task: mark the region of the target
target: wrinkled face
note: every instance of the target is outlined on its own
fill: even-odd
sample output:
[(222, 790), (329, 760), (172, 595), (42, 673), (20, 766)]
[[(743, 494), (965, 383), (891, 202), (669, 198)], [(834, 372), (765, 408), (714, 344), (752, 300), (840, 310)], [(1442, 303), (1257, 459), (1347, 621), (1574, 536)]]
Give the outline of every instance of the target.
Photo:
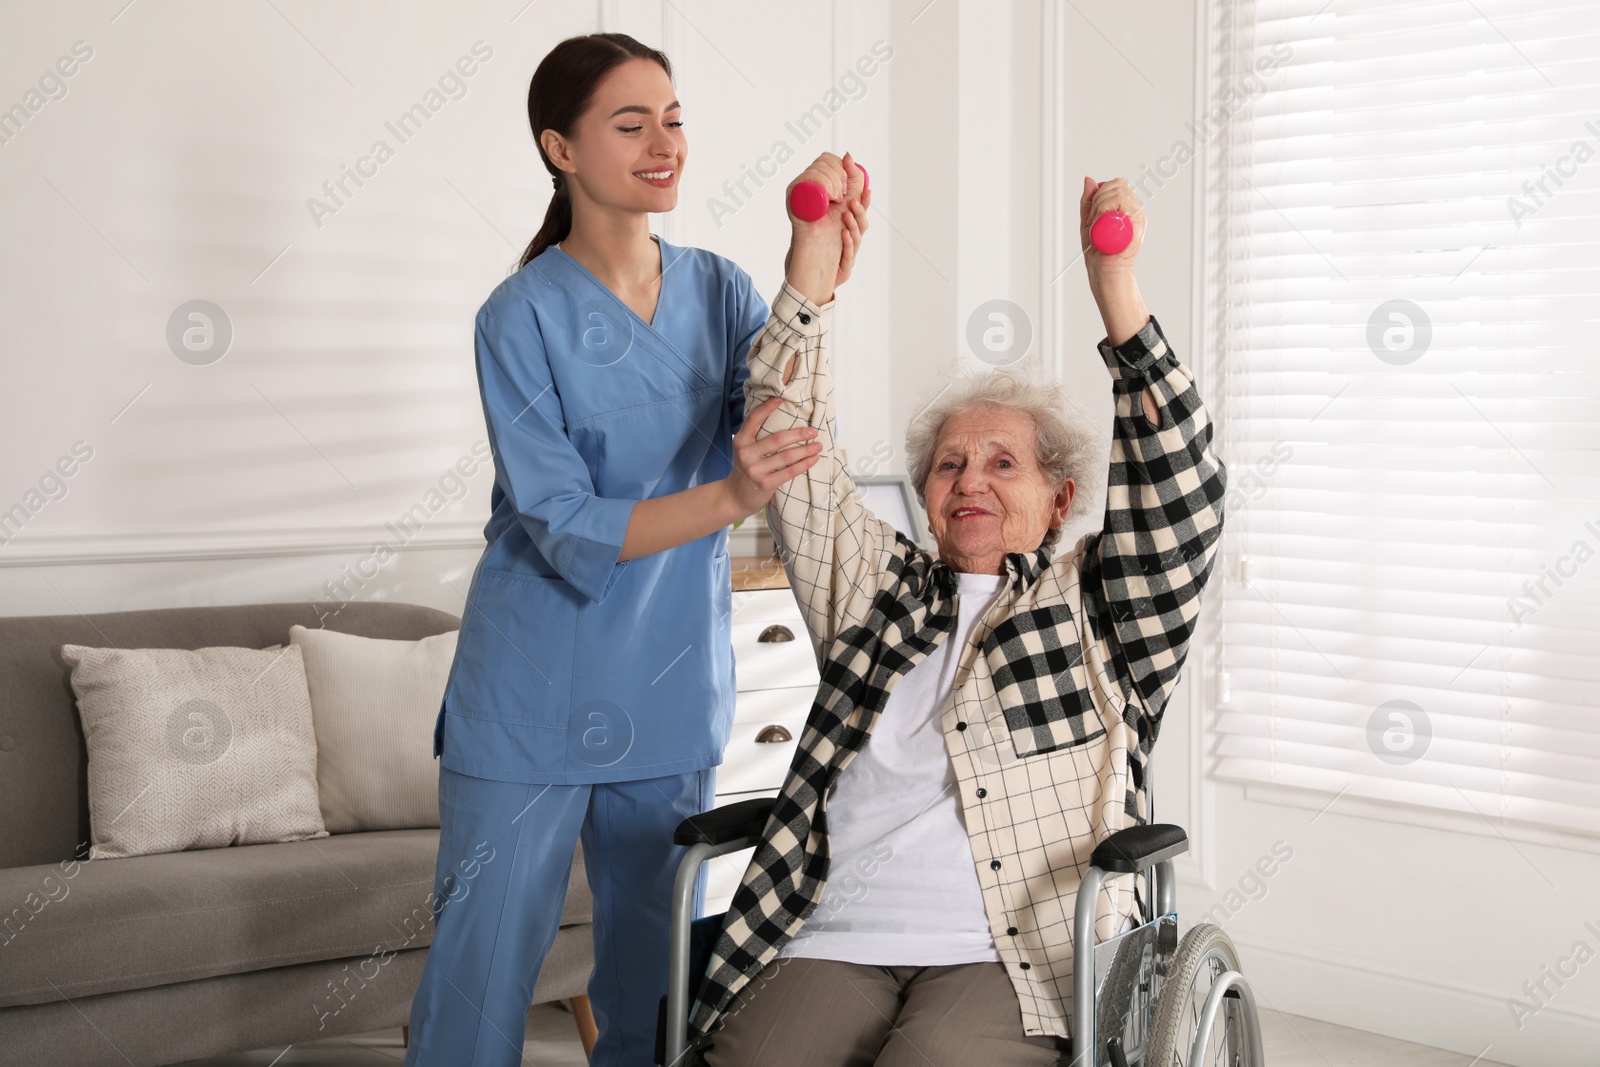
[(630, 59), (616, 67), (599, 83), (571, 138), (564, 138), (553, 130), (542, 131), (541, 142), (554, 164), (568, 173), (565, 179), (577, 195), (612, 208), (637, 212), (668, 212), (677, 205), (679, 180), (688, 153), (681, 108), (666, 72), (655, 62), (645, 59)]
[(967, 408), (946, 420), (935, 447), (931, 469), (924, 489), (930, 530), (937, 543), (940, 557), (958, 571), (1004, 574), (1004, 555), (1013, 552), (1031, 553), (1039, 547), (1050, 527), (1064, 523), (1075, 486), (1070, 480), (1060, 487), (1050, 485), (1035, 455), (1036, 428), (1029, 414), (1012, 408), (983, 404)]

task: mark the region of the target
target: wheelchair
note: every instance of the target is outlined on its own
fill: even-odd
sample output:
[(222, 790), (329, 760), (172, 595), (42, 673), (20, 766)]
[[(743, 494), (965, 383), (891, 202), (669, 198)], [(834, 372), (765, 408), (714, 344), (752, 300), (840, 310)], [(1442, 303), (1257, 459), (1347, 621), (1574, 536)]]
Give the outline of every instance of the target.
[[(1105, 880), (1130, 875), (1144, 880), (1144, 895), (1137, 896), (1142, 923), (1094, 947), (1093, 966), (1074, 967), (1073, 1015), (1075, 1033), (1065, 1067), (1264, 1067), (1256, 997), (1241, 972), (1236, 948), (1219, 926), (1199, 922), (1179, 938), (1175, 905), (1176, 882), (1171, 860), (1189, 849), (1185, 830), (1171, 824), (1148, 824), (1119, 830), (1096, 846), (1078, 892), (1074, 920), (1074, 945), (1094, 944), (1095, 901)], [(707, 965), (724, 916), (694, 918), (695, 885), (703, 862), (757, 845), (773, 804), (771, 797), (740, 801), (685, 820), (675, 830), (675, 843), (689, 848), (676, 873), (671, 909), (668, 985), (658, 1016), (656, 1063), (668, 1067), (691, 1067), (700, 1061), (687, 1059), (687, 1028), (693, 993)]]

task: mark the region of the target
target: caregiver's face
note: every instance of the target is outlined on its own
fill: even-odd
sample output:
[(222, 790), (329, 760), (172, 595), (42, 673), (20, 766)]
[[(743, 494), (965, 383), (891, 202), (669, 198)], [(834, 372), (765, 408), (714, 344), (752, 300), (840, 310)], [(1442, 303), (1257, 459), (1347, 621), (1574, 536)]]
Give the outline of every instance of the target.
[(569, 145), (579, 182), (591, 199), (619, 208), (652, 212), (670, 211), (677, 205), (679, 179), (688, 152), (680, 107), (671, 81), (661, 66), (647, 59), (630, 59), (616, 67), (599, 83)]
[(1074, 488), (1070, 479), (1060, 488), (1050, 485), (1035, 455), (1035, 424), (1024, 411), (982, 403), (950, 416), (941, 428), (925, 490), (930, 531), (938, 545), (940, 557), (960, 572), (1004, 574), (1004, 555), (1013, 552), (1031, 553), (1040, 546), (1048, 529), (1065, 521)]

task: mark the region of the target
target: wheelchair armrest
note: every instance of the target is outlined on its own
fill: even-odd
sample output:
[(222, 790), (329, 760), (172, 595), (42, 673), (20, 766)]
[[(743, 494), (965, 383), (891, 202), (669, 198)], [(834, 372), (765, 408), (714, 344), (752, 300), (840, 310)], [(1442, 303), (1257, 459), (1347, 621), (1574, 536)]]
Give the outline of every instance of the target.
[(684, 846), (699, 844), (718, 845), (745, 838), (759, 838), (774, 804), (774, 798), (754, 798), (721, 807), (683, 820), (676, 829), (673, 839), (677, 845)]
[(1111, 835), (1098, 845), (1091, 856), (1091, 865), (1109, 873), (1126, 874), (1135, 873), (1188, 851), (1188, 837), (1181, 827), (1170, 824), (1150, 824), (1126, 828)]

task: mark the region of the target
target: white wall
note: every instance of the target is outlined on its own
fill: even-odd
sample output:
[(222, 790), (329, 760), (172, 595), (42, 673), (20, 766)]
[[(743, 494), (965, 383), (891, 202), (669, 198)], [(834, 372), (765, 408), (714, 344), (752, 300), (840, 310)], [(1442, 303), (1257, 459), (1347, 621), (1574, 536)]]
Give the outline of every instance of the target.
[[(843, 438), (857, 470), (903, 471), (904, 425), (949, 371), (983, 366), (966, 343), (968, 321), (987, 300), (1010, 300), (1034, 336), (1021, 364), (1062, 376), (1086, 419), (1109, 430), (1109, 390), (1094, 344), (1102, 335), (1075, 251), (1080, 178), (1137, 177), (1181, 140), (1196, 109), (1195, 48), (1207, 0), (1159, 0), (1132, 10), (1111, 0), (741, 4), (728, 0), (511, 0), (473, 5), (312, 3), (44, 5), (6, 2), (0, 106), (9, 106), (79, 40), (94, 53), (0, 150), (5, 389), (0, 509), (20, 501), (79, 440), (94, 453), (0, 552), (0, 612), (22, 614), (316, 598), (381, 542), (401, 550), (360, 592), (459, 609), (486, 515), (490, 474), (479, 469), (458, 501), (428, 495), (484, 435), (472, 367), (471, 318), (541, 221), (549, 188), (525, 124), (526, 79), (560, 37), (603, 28), (627, 31), (670, 52), (687, 112), (691, 152), (678, 211), (656, 221), (659, 233), (733, 257), (772, 293), (785, 245), (781, 187), (816, 151), (853, 149), (870, 169), (878, 200), (857, 277), (841, 292), (836, 341)], [(1274, 1007), (1524, 1065), (1590, 1064), (1600, 1041), (1600, 963), (1585, 968), (1519, 1031), (1505, 1004), (1600, 921), (1595, 853), (1412, 824), (1406, 811), (1359, 814), (1348, 802), (1254, 794), (1210, 776), (1210, 655), (1195, 650), (1157, 749), (1160, 817), (1189, 826), (1196, 848), (1183, 864), (1182, 911), (1191, 920), (1220, 902), (1264, 999)], [(1153, 191), (1141, 282), (1150, 308), (1208, 387), (1210, 354), (1198, 345), (1195, 162)], [(319, 227), (305, 203), (378, 137), (480, 39), (494, 53), (432, 119)], [(235, 333), (226, 357), (203, 367), (178, 360), (164, 338), (172, 311), (194, 298), (221, 305)], [(782, 142), (795, 157), (726, 212), (711, 204)], [(384, 526), (417, 504), (442, 506), (404, 543)], [(800, 137), (786, 124), (820, 102), (833, 111), (827, 132)], [(1256, 887), (1249, 870), (1281, 840), (1294, 854)], [(839, 80), (879, 43), (893, 53), (858, 84)]]
[[(490, 475), (481, 467), (460, 487), (449, 471), (483, 439), (470, 347), (473, 311), (514, 260), (543, 209), (520, 101), (533, 60), (563, 34), (592, 28), (592, 6), (510, 21), (511, 11), (418, 5), (404, 17), (314, 4), (10, 5), (2, 49), (8, 72), (42, 72), (80, 40), (92, 53), (54, 99), (0, 148), (5, 270), (6, 447), (0, 460), (0, 507), (19, 501), (58, 457), (82, 440), (94, 455), (0, 552), (0, 601), (8, 613), (52, 613), (196, 603), (315, 598), (381, 541), (407, 549), (360, 592), (456, 607), (480, 542)], [(208, 366), (181, 361), (167, 345), (168, 317), (195, 298), (216, 303), (232, 326), (231, 347)], [(469, 57), (465, 88), (404, 143), (386, 125), (427, 93), (460, 57)], [(336, 201), (321, 189), (382, 139), (395, 155)], [(383, 526), (420, 503), (427, 521), (397, 536)], [(307, 203), (316, 196), (338, 210), (317, 219)], [(8, 105), (29, 87), (16, 79), (5, 90)]]
[[(689, 124), (690, 156), (678, 210), (654, 221), (668, 240), (710, 248), (742, 264), (767, 294), (777, 289), (787, 236), (782, 187), (817, 151), (853, 149), (869, 165), (885, 211), (893, 202), (888, 89), (895, 65), (886, 4), (790, 4), (759, 20), (731, 0), (454, 4), (328, 6), (290, 0), (277, 4), (6, 5), (8, 33), (0, 41), (5, 70), (42, 73), (75, 46), (88, 55), (50, 101), (17, 80), (6, 100), (41, 106), (0, 148), (5, 286), (6, 447), (0, 454), (0, 510), (23, 506), (0, 549), (0, 611), (22, 614), (327, 597), (327, 582), (458, 611), (481, 540), (492, 474), (473, 460), (484, 434), (472, 364), (472, 316), (540, 223), (551, 190), (526, 125), (526, 83), (540, 57), (563, 36), (603, 29), (625, 31), (669, 51)], [(862, 263), (836, 319), (838, 344), (851, 351), (888, 351), (888, 232)], [(855, 360), (842, 376), (841, 425), (854, 455), (891, 436), (890, 365), (881, 357)], [(202, 366), (180, 360), (168, 347), (168, 319), (197, 298), (219, 305), (233, 336), (224, 356)], [(488, 57), (404, 144), (388, 125), (475, 46)], [(394, 154), (345, 195), (324, 193), (382, 139)], [(398, 535), (384, 526), (421, 503), (428, 519)], [(75, 447), (92, 457), (58, 481), (49, 471)], [(371, 559), (380, 544), (398, 555), (374, 575)], [(474, 474), (458, 480), (448, 472), (460, 461)]]

